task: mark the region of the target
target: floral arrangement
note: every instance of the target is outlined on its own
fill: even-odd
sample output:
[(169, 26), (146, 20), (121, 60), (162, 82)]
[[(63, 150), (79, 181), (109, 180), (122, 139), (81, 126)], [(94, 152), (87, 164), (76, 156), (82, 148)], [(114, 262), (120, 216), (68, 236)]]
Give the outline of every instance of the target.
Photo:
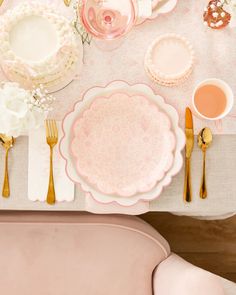
[(11, 82), (4, 82), (0, 84), (0, 133), (5, 134), (9, 136), (17, 137), (21, 135), (27, 135), (29, 131), (35, 129), (39, 127), (43, 124), (46, 117), (48, 113), (51, 109), (51, 103), (55, 100), (53, 96), (49, 95), (47, 91), (40, 85), (40, 86), (32, 90), (26, 90), (20, 87), (19, 84)]
[(76, 1), (73, 7), (75, 12), (75, 18), (72, 24), (77, 32), (80, 36), (83, 44), (87, 43), (88, 44), (90, 45), (92, 40), (92, 38), (90, 34), (86, 31), (82, 23), (80, 15), (80, 10), (82, 5), (82, 1), (81, 0), (77, 0), (79, 1)]
[(228, 25), (231, 27), (236, 27), (236, 0), (211, 0), (208, 4), (206, 8), (205, 7), (203, 16), (204, 22), (204, 24), (208, 25), (210, 28), (215, 29), (220, 29), (225, 27)]

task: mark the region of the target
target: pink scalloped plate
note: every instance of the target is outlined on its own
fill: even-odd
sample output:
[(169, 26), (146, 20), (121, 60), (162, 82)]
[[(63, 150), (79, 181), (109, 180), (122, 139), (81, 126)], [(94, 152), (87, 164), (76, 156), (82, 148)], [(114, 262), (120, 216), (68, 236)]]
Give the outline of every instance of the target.
[(103, 96), (95, 99), (89, 108), (85, 110), (82, 114), (78, 114), (71, 131), (73, 134), (71, 145), (72, 154), (76, 162), (76, 169), (80, 176), (85, 178), (90, 185), (104, 194), (128, 197), (149, 191), (163, 178), (165, 174), (171, 167), (173, 163), (173, 154), (175, 146), (175, 137), (171, 129), (171, 122), (167, 115), (159, 110), (158, 106), (142, 95), (129, 95), (125, 93), (114, 93), (108, 97)]
[[(116, 203), (125, 207), (133, 205), (140, 201), (149, 201), (159, 197), (164, 187), (169, 185), (173, 177), (181, 170), (183, 159), (181, 152), (185, 144), (185, 136), (178, 123), (179, 119), (178, 114), (174, 108), (165, 102), (161, 96), (155, 94), (151, 88), (144, 84), (138, 84), (130, 85), (123, 81), (114, 81), (103, 87), (92, 87), (84, 94), (83, 99), (77, 102), (71, 112), (66, 115), (63, 121), (63, 129), (64, 135), (60, 143), (60, 151), (62, 156), (66, 161), (66, 172), (69, 178), (81, 187), (85, 192), (90, 194), (96, 201), (102, 204)], [(159, 166), (153, 161), (155, 157), (152, 153), (156, 153), (156, 161), (160, 163), (164, 160), (165, 164)], [(162, 148), (158, 147), (155, 140), (160, 143), (161, 136), (166, 143), (161, 143)], [(158, 172), (157, 167), (162, 167), (163, 176)], [(167, 135), (159, 128), (162, 121), (164, 131)], [(149, 172), (148, 176), (139, 169), (144, 168), (145, 172)], [(169, 156), (164, 149), (164, 145), (169, 151)], [(144, 167), (139, 163), (138, 158), (142, 160)], [(129, 177), (129, 179), (122, 179), (121, 175)], [(150, 154), (145, 151), (146, 144)], [(155, 173), (151, 173), (151, 164)], [(124, 169), (127, 164), (128, 172)], [(129, 180), (133, 181), (131, 186)], [(135, 145), (135, 140), (137, 144), (141, 147)]]

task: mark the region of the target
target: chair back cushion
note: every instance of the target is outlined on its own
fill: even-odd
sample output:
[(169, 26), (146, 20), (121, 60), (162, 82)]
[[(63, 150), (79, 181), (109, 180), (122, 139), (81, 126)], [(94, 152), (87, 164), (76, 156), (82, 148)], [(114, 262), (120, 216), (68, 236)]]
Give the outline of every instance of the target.
[(132, 217), (118, 216), (104, 216), (85, 214), (58, 215), (54, 214), (33, 214), (23, 215), (15, 213), (15, 214), (0, 215), (0, 282), (1, 294), (14, 295), (72, 295), (76, 294), (87, 295), (152, 295), (152, 274), (156, 266), (169, 256), (169, 247), (167, 243), (152, 227), (140, 220)]

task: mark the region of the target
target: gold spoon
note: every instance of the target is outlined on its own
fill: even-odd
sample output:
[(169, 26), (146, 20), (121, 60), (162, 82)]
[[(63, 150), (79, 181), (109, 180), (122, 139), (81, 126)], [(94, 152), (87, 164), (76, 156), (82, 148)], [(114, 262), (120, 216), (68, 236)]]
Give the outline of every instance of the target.
[(8, 173), (8, 155), (10, 148), (12, 148), (14, 144), (14, 138), (10, 136), (7, 136), (3, 134), (0, 134), (0, 140), (2, 145), (5, 149), (6, 150), (5, 159), (5, 170), (4, 181), (2, 191), (2, 196), (6, 198), (8, 198), (10, 195), (10, 189)]
[(207, 196), (206, 176), (206, 168), (205, 170), (206, 164), (206, 151), (212, 142), (213, 138), (211, 130), (209, 128), (205, 127), (200, 132), (198, 136), (198, 145), (201, 149), (203, 153), (203, 169), (201, 186), (200, 191), (200, 197), (204, 200)]

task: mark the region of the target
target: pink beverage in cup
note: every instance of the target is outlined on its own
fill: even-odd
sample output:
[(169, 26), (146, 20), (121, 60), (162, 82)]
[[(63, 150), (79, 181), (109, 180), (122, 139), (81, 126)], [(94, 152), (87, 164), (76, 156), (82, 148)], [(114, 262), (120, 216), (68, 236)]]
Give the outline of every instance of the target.
[(230, 88), (228, 84), (221, 80), (217, 79), (207, 79), (199, 84), (196, 88), (193, 95), (193, 105), (195, 113), (199, 116), (205, 119), (212, 120), (216, 120), (221, 119), (227, 115), (231, 110), (233, 106), (234, 100), (232, 89)]
[(129, 32), (134, 25), (136, 20), (137, 11), (136, 2), (133, 0), (83, 0), (83, 3), (80, 12), (82, 22), (85, 28), (90, 34), (99, 39), (112, 40), (123, 36)]

